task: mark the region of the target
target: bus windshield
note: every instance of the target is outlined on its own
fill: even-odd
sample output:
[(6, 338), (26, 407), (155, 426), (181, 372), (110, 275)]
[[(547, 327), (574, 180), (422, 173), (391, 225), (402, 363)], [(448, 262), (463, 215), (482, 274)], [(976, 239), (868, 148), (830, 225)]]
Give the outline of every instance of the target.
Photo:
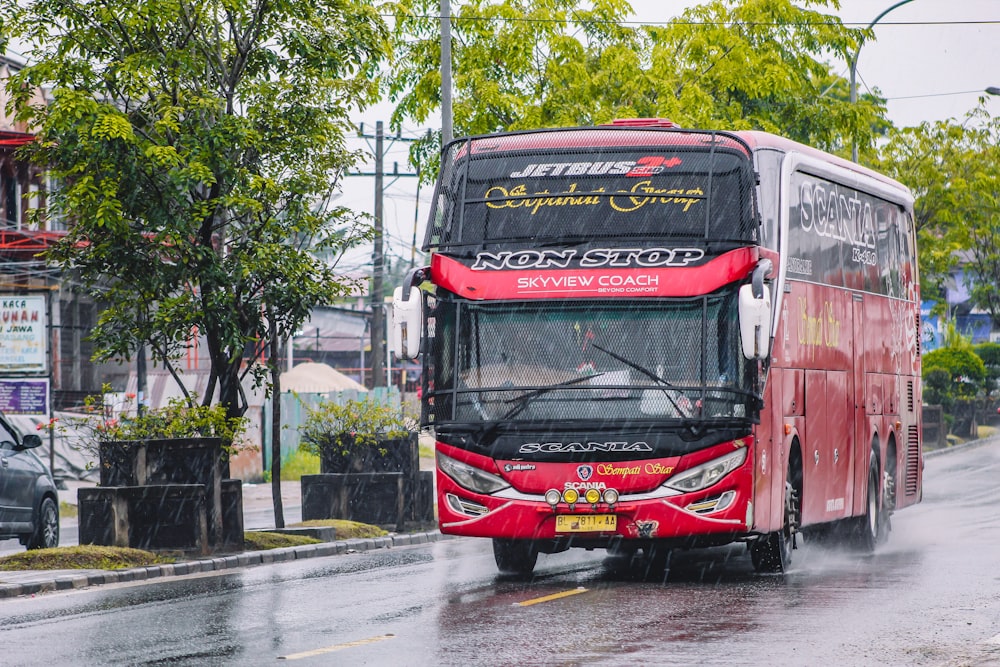
[(446, 155), (426, 244), (456, 257), (518, 243), (556, 245), (606, 239), (698, 243), (734, 247), (756, 242), (753, 194), (755, 181), (751, 162), (743, 151), (701, 144), (593, 148), (588, 150), (551, 148), (504, 152), (502, 144), (495, 151), (469, 156), (473, 149), (459, 142)]
[(436, 315), (437, 366), (434, 370), (434, 421), (528, 423), (559, 421), (616, 423), (625, 420), (699, 422), (709, 420), (749, 419), (752, 407), (751, 365), (741, 355), (735, 288), (712, 295), (689, 299), (630, 302), (439, 302)]

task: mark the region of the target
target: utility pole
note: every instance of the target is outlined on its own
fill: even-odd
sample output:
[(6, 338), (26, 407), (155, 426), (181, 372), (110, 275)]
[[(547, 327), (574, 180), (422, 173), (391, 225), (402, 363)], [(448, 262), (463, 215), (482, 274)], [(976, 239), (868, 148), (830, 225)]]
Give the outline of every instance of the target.
[(383, 287), (383, 194), (384, 172), (384, 128), (382, 120), (376, 123), (375, 148), (375, 188), (374, 223), (372, 296), (371, 359), (374, 387), (381, 387), (386, 385), (384, 378), (383, 334), (384, 330)]
[(441, 89), (442, 111), (442, 133), (441, 144), (442, 148), (453, 139), (452, 118), (452, 97), (451, 93), (452, 83), (450, 13), (450, 0), (441, 0), (440, 4), (441, 12)]
[[(383, 387), (387, 385), (385, 374), (386, 362), (385, 349), (384, 276), (384, 211), (383, 202), (385, 169), (384, 164), (386, 150), (385, 146), (384, 123), (377, 120), (375, 135), (365, 135), (363, 124), (359, 128), (359, 137), (375, 140), (374, 152), (375, 160), (374, 172), (350, 174), (352, 175), (374, 176), (375, 184), (373, 258), (372, 256), (373, 271), (371, 283), (371, 321), (370, 338), (371, 352), (370, 359), (372, 374), (373, 387)], [(394, 180), (401, 177), (416, 177), (417, 174), (399, 173), (398, 165), (394, 165), (392, 175)], [(403, 138), (398, 134), (390, 139), (390, 143), (417, 141)]]

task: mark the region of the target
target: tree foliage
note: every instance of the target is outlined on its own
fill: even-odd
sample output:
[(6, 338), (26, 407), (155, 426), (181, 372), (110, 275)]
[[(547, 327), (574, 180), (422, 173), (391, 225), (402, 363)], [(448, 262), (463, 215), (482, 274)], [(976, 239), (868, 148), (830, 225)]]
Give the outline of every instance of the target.
[[(598, 0), (583, 7), (574, 0), (469, 0), (452, 6), (453, 120), (456, 136), (530, 128), (600, 124), (621, 117), (667, 117), (685, 127), (768, 130), (829, 150), (849, 149), (851, 136), (857, 136), (861, 148), (872, 146), (876, 133), (885, 129), (883, 101), (869, 95), (850, 105), (846, 81), (831, 72), (830, 57), (843, 64), (869, 33), (845, 27), (837, 17), (811, 8), (838, 7), (836, 0), (714, 0), (692, 8), (659, 27), (630, 25), (631, 6), (624, 0)], [(407, 118), (421, 124), (440, 108), (440, 33), (436, 0), (402, 0), (395, 25), (398, 57), (387, 91), (398, 104), (391, 123), (397, 127)], [(433, 154), (436, 146), (420, 147), (424, 155)]]
[[(318, 261), (308, 248), (316, 243), (335, 255), (367, 234), (367, 225), (350, 211), (329, 205), (336, 182), (358, 157), (345, 146), (350, 108), (371, 102), (377, 93), (374, 74), (387, 49), (388, 31), (375, 7), (363, 0), (168, 0), (161, 2), (29, 0), (0, 8), (0, 25), (26, 45), (29, 64), (12, 79), (13, 109), (40, 130), (29, 157), (48, 167), (63, 186), (50, 195), (48, 215), (71, 221), (70, 233), (51, 255), (53, 261), (79, 275), (83, 284), (107, 305), (93, 334), (97, 359), (130, 358), (145, 344), (168, 369), (195, 332), (205, 338), (211, 365), (205, 404), (218, 400), (234, 417), (246, 410), (241, 388), (244, 356), (262, 351), (270, 334), (263, 312), (272, 313), (271, 335), (288, 337), (316, 304), (329, 302), (347, 287), (329, 264)], [(29, 107), (28, 90), (51, 88), (51, 105)]]
[(956, 264), (963, 263), (968, 278), (972, 303), (990, 313), (995, 324), (1000, 324), (1000, 118), (990, 118), (982, 101), (961, 124), (951, 121), (928, 123), (891, 132), (877, 167), (909, 186), (915, 195), (915, 221), (918, 231), (922, 291), (925, 297), (943, 299), (945, 282)]
[(986, 370), (982, 360), (975, 353), (972, 349), (962, 348), (949, 348), (945, 347), (934, 350), (925, 354), (922, 360), (922, 367), (925, 374), (937, 369), (945, 370), (950, 375), (951, 388), (957, 397), (974, 398), (985, 387)]

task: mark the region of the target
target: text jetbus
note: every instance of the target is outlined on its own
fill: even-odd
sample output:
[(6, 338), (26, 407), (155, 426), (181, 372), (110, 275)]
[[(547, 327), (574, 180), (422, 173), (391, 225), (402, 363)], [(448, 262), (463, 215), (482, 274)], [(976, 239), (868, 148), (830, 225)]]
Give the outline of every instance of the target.
[(758, 571), (786, 570), (798, 534), (834, 530), (868, 551), (888, 534), (890, 514), (922, 497), (919, 295), (911, 195), (905, 186), (860, 166), (768, 133), (684, 130), (658, 119), (638, 119), (597, 127), (506, 133), (457, 140), (446, 146), (424, 249), (432, 252), (430, 266), (411, 273), (394, 297), (396, 351), (404, 357), (423, 356), (423, 423), (435, 432), (439, 523), (442, 533), (492, 538), (497, 564), (502, 571), (530, 573), (538, 555), (576, 547), (652, 552), (745, 541)]

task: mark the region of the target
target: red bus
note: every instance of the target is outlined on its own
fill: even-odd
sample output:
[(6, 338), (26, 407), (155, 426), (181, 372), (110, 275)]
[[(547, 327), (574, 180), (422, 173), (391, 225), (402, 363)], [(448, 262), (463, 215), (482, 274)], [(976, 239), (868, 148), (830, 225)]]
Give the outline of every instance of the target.
[(744, 541), (758, 571), (785, 571), (800, 535), (831, 533), (869, 551), (887, 536), (893, 511), (920, 501), (922, 483), (919, 300), (912, 196), (903, 185), (848, 161), (764, 132), (687, 130), (658, 119), (636, 119), (595, 127), (515, 132), (459, 139), (446, 146), (424, 248), (432, 252), (430, 266), (412, 272), (394, 296), (395, 346), (402, 357), (423, 356), (423, 424), (434, 428), (438, 517), (442, 533), (492, 538), (497, 565), (503, 572), (530, 573), (539, 555), (577, 547), (646, 554)]

